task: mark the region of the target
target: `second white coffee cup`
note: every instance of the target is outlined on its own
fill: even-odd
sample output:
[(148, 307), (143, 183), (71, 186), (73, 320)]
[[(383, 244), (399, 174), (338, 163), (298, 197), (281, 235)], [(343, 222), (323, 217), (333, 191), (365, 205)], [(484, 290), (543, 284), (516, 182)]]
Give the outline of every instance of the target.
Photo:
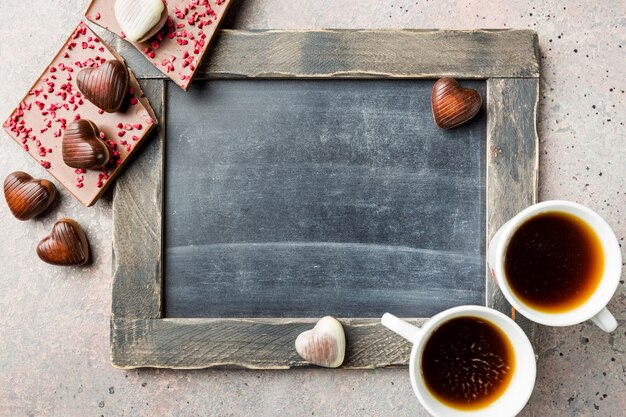
[[(386, 327), (413, 343), (409, 366), (410, 378), (413, 389), (420, 402), (429, 413), (436, 417), (466, 417), (470, 416), (491, 417), (512, 417), (517, 415), (526, 404), (533, 390), (536, 377), (536, 368), (535, 355), (531, 344), (523, 330), (512, 319), (497, 311), (483, 306), (461, 306), (446, 310), (432, 317), (420, 329), (388, 313), (382, 317), (382, 324)], [(433, 332), (446, 322), (459, 317), (473, 317), (485, 320), (498, 327), (507, 337), (513, 348), (515, 363), (515, 369), (512, 378), (503, 394), (493, 402), (485, 407), (475, 410), (460, 410), (446, 405), (433, 396), (427, 387), (422, 372), (422, 356), (425, 346)]]
[[(506, 298), (514, 308), (529, 319), (538, 323), (551, 326), (568, 326), (591, 320), (604, 331), (611, 332), (615, 330), (617, 326), (616, 320), (606, 307), (618, 287), (621, 273), (622, 263), (621, 253), (618, 241), (610, 226), (594, 211), (582, 205), (567, 201), (556, 200), (542, 202), (529, 207), (518, 214), (500, 228), (491, 240), (488, 250), (488, 262), (491, 273)], [(539, 214), (547, 212), (561, 212), (576, 216), (590, 226), (600, 240), (604, 255), (604, 272), (599, 284), (591, 297), (582, 304), (572, 310), (556, 313), (546, 313), (530, 307), (517, 297), (511, 289), (506, 277), (504, 263), (508, 245), (515, 231), (529, 219)]]

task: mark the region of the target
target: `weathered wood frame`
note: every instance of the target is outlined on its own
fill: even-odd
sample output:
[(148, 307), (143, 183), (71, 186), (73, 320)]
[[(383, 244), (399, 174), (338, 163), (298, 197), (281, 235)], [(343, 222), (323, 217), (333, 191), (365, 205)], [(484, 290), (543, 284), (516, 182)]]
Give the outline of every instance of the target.
[[(477, 31), (370, 31), (254, 31), (222, 30), (202, 66), (196, 79), (234, 78), (422, 78), (431, 79), (448, 76), (460, 79), (485, 79), (487, 84), (486, 107), (487, 111), (486, 236), (487, 242), (504, 222), (537, 199), (538, 163), (538, 142), (536, 121), (539, 92), (539, 65), (536, 34), (530, 30)], [(113, 282), (111, 332), (111, 360), (115, 367), (203, 368), (221, 366), (263, 369), (283, 369), (308, 365), (297, 354), (293, 346), (297, 334), (311, 327), (317, 319), (174, 319), (162, 317), (162, 258), (163, 154), (165, 135), (165, 78), (125, 42), (101, 30), (102, 36), (113, 44), (134, 70), (159, 118), (160, 129), (129, 169), (117, 182), (113, 203)], [(347, 335), (347, 350), (344, 368), (373, 368), (408, 364), (410, 344), (382, 327), (378, 319), (341, 319)], [(534, 340), (534, 326), (513, 311), (486, 270), (486, 305), (514, 317)], [(427, 319), (410, 319), (416, 323)]]

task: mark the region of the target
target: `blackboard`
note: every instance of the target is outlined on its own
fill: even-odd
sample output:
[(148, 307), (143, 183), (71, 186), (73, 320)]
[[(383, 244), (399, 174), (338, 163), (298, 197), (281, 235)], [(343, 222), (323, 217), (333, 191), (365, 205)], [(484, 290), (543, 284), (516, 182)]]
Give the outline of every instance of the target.
[[(212, 80), (196, 83), (189, 93), (174, 87), (167, 89), (164, 209), (164, 317), (363, 317), (379, 317), (388, 310), (405, 317), (428, 317), (454, 305), (485, 304), (485, 200), (486, 118), (483, 110), (472, 122), (453, 130), (440, 130), (434, 123), (430, 106), (430, 94), (434, 80)], [(463, 83), (485, 95), (485, 82), (470, 81)]]
[[(111, 334), (111, 362), (118, 368), (156, 367), (181, 369), (215, 367), (282, 369), (311, 366), (295, 352), (294, 340), (326, 314), (336, 315), (347, 335), (344, 368), (368, 369), (408, 364), (411, 343), (382, 326), (379, 315), (388, 310), (417, 325), (450, 305), (469, 303), (485, 305), (513, 318), (534, 341), (535, 325), (514, 311), (485, 267), (485, 244), (510, 217), (537, 201), (538, 159), (537, 114), (540, 76), (536, 33), (528, 30), (252, 30), (220, 30), (188, 94), (183, 94), (128, 43), (101, 33), (117, 49), (135, 73), (158, 118), (159, 130), (116, 183), (113, 199), (113, 268)], [(482, 93), (485, 105), (475, 121), (449, 132), (437, 130), (430, 116), (430, 86), (440, 77), (452, 77)]]

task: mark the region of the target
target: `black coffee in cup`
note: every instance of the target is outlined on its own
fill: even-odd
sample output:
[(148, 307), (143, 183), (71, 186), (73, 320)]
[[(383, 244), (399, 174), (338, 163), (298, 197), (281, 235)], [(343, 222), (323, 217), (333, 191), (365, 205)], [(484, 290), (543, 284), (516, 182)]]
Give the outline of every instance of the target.
[(592, 228), (584, 221), (578, 217), (564, 212), (553, 211), (536, 215), (525, 221), (512, 235), (505, 254), (504, 263), (504, 273), (512, 291), (523, 303), (536, 310), (548, 313), (561, 313), (575, 308), (586, 302), (596, 290), (604, 274), (604, 254), (600, 240)]
[(496, 326), (487, 320), (476, 317), (469, 316), (450, 319), (435, 330), (426, 342), (421, 359), (422, 376), (428, 389), (434, 397), (448, 406), (462, 410), (474, 410), (486, 407), (499, 398), (506, 390), (511, 380), (516, 365), (513, 347), (507, 336)]

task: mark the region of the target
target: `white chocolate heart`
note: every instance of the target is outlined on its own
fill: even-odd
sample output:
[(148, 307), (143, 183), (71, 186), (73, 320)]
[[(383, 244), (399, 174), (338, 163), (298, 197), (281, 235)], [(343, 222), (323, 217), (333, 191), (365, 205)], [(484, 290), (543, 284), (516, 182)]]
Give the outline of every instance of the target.
[(298, 336), (295, 342), (296, 350), (301, 357), (307, 361), (319, 366), (331, 368), (339, 367), (344, 362), (346, 341), (344, 331), (340, 322), (333, 317), (327, 316), (319, 321), (313, 329), (302, 333)]
[(114, 7), (115, 16), (127, 40), (135, 42), (141, 42), (147, 40), (158, 32), (164, 24), (167, 19), (167, 7), (162, 0), (116, 0)]

